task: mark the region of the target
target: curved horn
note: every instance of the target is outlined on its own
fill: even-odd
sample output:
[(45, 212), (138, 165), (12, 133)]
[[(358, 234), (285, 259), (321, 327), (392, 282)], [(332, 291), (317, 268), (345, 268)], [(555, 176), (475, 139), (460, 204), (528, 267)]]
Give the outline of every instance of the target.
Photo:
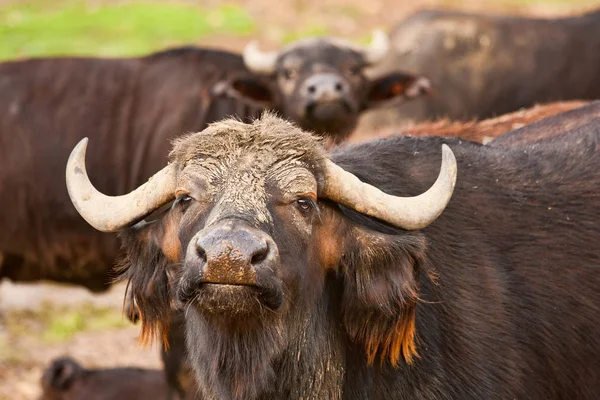
[(72, 151), (67, 163), (66, 174), (67, 189), (72, 202), (79, 213), (88, 223), (98, 230), (105, 232), (115, 232), (143, 218), (159, 207), (171, 201), (174, 197), (176, 182), (175, 164), (170, 164), (150, 178), (147, 182), (128, 194), (120, 196), (108, 196), (101, 193), (93, 186), (88, 177), (85, 165), (85, 157), (88, 138), (83, 138)]
[(383, 60), (383, 59), (388, 53), (390, 49), (390, 42), (389, 38), (387, 34), (381, 30), (374, 30), (372, 36), (371, 43), (364, 49), (363, 54), (368, 63), (372, 64), (376, 64)]
[(326, 182), (323, 196), (359, 212), (382, 220), (400, 228), (408, 230), (416, 230), (424, 228), (433, 222), (442, 212), (451, 198), (456, 181), (457, 171), (456, 159), (450, 148), (445, 143), (442, 147), (442, 163), (440, 172), (436, 181), (430, 189), (420, 195), (413, 197), (400, 197), (389, 195), (374, 187), (361, 181), (354, 175), (346, 171), (327, 159), (325, 171), (325, 178)]
[(259, 48), (257, 41), (250, 41), (245, 47), (243, 51), (243, 60), (247, 68), (255, 73), (264, 74), (272, 74), (275, 69), (275, 64), (278, 56), (278, 52), (262, 52)]

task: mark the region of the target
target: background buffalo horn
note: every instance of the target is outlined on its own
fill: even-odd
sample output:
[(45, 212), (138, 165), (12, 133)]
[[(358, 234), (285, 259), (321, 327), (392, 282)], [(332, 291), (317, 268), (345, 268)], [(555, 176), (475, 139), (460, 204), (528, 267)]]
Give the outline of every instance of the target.
[(147, 182), (128, 194), (120, 196), (108, 196), (101, 193), (93, 186), (88, 177), (85, 165), (85, 157), (88, 139), (84, 137), (72, 151), (67, 163), (66, 174), (67, 189), (72, 202), (79, 213), (88, 223), (98, 230), (105, 232), (115, 232), (131, 224), (140, 220), (159, 207), (171, 201), (174, 197), (176, 182), (176, 172), (174, 164), (170, 164), (150, 178)]
[(354, 175), (346, 171), (329, 160), (326, 161), (325, 176), (326, 181), (323, 196), (363, 214), (374, 217), (406, 230), (416, 230), (424, 228), (433, 222), (443, 211), (450, 199), (455, 185), (457, 172), (456, 160), (450, 148), (445, 143), (442, 147), (442, 163), (440, 172), (436, 181), (430, 189), (420, 195), (413, 197), (400, 197), (389, 195), (374, 187), (361, 181)]
[(363, 54), (365, 58), (369, 64), (374, 64), (378, 63), (383, 60), (384, 57), (386, 57), (390, 49), (390, 42), (389, 38), (387, 34), (381, 30), (375, 30), (372, 35), (371, 44), (363, 50)]
[(274, 51), (268, 52), (262, 52), (259, 48), (257, 41), (250, 41), (245, 47), (243, 51), (243, 60), (247, 68), (255, 73), (264, 74), (272, 74), (275, 70), (275, 64), (279, 53)]

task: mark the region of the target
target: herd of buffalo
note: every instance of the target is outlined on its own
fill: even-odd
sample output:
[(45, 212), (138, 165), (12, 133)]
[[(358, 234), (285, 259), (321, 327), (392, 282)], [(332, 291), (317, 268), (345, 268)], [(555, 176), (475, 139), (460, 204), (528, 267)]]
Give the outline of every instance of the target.
[(266, 51), (254, 40), (240, 54), (197, 47), (174, 48), (136, 58), (51, 57), (0, 62), (0, 280), (66, 282), (101, 292), (117, 279), (128, 281), (124, 310), (133, 323), (141, 322), (141, 341), (160, 340), (164, 371), (129, 368), (91, 370), (68, 358), (56, 359), (42, 375), (43, 400), (167, 399), (238, 400), (297, 399), (597, 399), (600, 395), (600, 10), (566, 18), (542, 19), (421, 10), (400, 23), (388, 34), (376, 30), (365, 47), (335, 36), (300, 39), (276, 51)]

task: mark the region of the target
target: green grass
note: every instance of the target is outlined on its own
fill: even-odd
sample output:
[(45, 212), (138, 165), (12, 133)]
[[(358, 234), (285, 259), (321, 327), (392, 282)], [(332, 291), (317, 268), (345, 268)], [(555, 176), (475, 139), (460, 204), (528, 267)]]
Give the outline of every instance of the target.
[(292, 31), (285, 33), (281, 41), (282, 41), (283, 45), (305, 37), (314, 36), (321, 36), (330, 34), (329, 30), (325, 26), (313, 25), (298, 30)]
[(89, 331), (101, 331), (125, 327), (131, 325), (128, 320), (124, 319), (121, 313), (108, 308), (96, 308), (88, 304), (84, 304), (80, 307), (73, 310), (67, 310), (59, 314), (55, 312), (55, 317), (49, 322), (44, 332), (43, 337), (49, 341), (62, 341), (71, 337), (78, 332)]
[(108, 308), (96, 307), (88, 303), (83, 303), (73, 307), (68, 307), (45, 304), (37, 311), (9, 311), (4, 317), (4, 321), (8, 334), (14, 337), (19, 336), (28, 336), (43, 340), (49, 343), (67, 340), (79, 332), (100, 331), (123, 328), (132, 324), (124, 318), (119, 310)]
[(28, 3), (22, 2), (12, 3), (0, 9), (0, 59), (30, 56), (61, 55), (92, 55), (111, 56), (138, 55), (169, 46), (181, 44), (189, 44), (207, 35), (226, 34), (245, 36), (253, 34), (256, 29), (255, 22), (247, 12), (239, 7), (231, 5), (224, 5), (209, 9), (181, 3), (166, 3), (137, 1), (124, 3), (104, 4), (94, 7), (88, 3), (77, 1), (65, 1), (43, 2), (37, 1)]

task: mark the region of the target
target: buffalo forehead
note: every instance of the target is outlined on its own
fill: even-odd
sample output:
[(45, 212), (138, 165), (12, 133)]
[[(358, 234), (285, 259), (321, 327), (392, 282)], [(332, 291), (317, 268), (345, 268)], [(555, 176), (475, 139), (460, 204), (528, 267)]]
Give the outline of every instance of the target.
[(360, 57), (362, 49), (360, 45), (344, 39), (332, 37), (313, 37), (311, 38), (307, 38), (296, 41), (286, 46), (281, 50), (280, 55), (290, 54), (296, 52), (307, 54), (316, 51), (328, 51), (337, 50), (338, 52), (353, 53)]
[(298, 194), (317, 193), (317, 184), (314, 175), (306, 169), (305, 164), (297, 160), (278, 160), (271, 154), (244, 154), (237, 157), (230, 156), (225, 159), (217, 160), (211, 158), (195, 160), (188, 163), (182, 172), (179, 184), (185, 186), (187, 182), (204, 182), (202, 189), (215, 205), (207, 219), (207, 223), (221, 219), (230, 214), (252, 215), (260, 223), (272, 223), (272, 217), (268, 208), (268, 202), (273, 190), (277, 190), (277, 194), (287, 201), (292, 201)]
[(307, 170), (301, 163), (289, 163), (279, 168), (276, 164), (271, 173), (267, 182), (272, 183), (280, 190), (285, 198), (290, 201), (299, 194), (308, 194), (312, 193), (316, 195), (318, 190), (317, 186), (317, 182), (314, 175)]
[(364, 60), (360, 54), (349, 49), (336, 47), (326, 43), (319, 46), (296, 48), (280, 55), (279, 60), (279, 65), (284, 68), (298, 68), (304, 65), (312, 65), (317, 62), (322, 65), (334, 65), (352, 60), (356, 62), (363, 62)]
[(258, 221), (266, 223), (273, 221), (267, 207), (269, 193), (267, 187), (275, 187), (285, 194), (295, 194), (316, 191), (317, 182), (313, 174), (316, 166), (324, 157), (321, 141), (289, 123), (271, 115), (267, 115), (251, 124), (246, 124), (233, 120), (223, 121), (208, 128), (200, 133), (189, 135), (177, 141), (171, 154), (171, 160), (180, 164), (178, 182), (179, 186), (191, 185), (195, 182), (201, 181), (205, 183), (203, 188), (215, 203), (208, 220), (216, 220), (228, 213), (241, 213), (254, 215)]
[(278, 117), (271, 113), (265, 113), (262, 117), (249, 124), (233, 119), (226, 119), (212, 124), (202, 132), (185, 135), (174, 141), (174, 147), (169, 157), (171, 161), (183, 166), (194, 160), (200, 160), (204, 163), (213, 163), (218, 164), (222, 161), (238, 159), (243, 156), (251, 161), (258, 160), (255, 167), (266, 167), (277, 162), (297, 160), (310, 164), (319, 163), (325, 156), (322, 139), (303, 131), (293, 124)]

